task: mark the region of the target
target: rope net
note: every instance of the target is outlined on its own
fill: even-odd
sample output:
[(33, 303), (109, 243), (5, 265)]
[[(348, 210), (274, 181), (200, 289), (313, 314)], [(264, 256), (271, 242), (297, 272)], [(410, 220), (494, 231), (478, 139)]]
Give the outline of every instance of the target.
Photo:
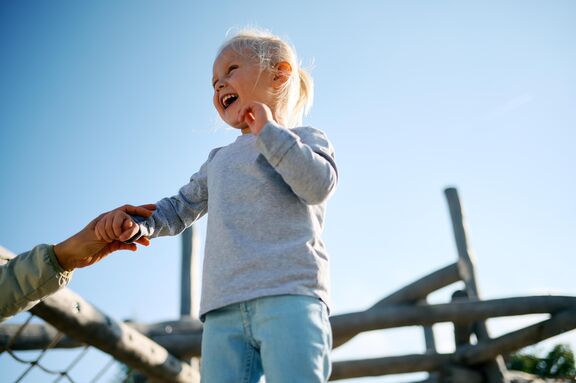
[[(15, 383), (54, 382), (67, 383), (128, 382), (134, 382), (133, 370), (119, 363), (111, 356), (93, 347), (86, 345), (71, 349), (56, 349), (55, 346), (61, 341), (65, 334), (57, 330), (48, 344), (40, 349), (30, 350), (22, 350), (15, 346), (22, 337), (24, 332), (31, 324), (42, 323), (48, 327), (52, 327), (29, 312), (20, 314), (11, 320), (0, 325), (0, 381), (7, 383), (11, 382)], [(10, 326), (11, 331), (3, 331)]]

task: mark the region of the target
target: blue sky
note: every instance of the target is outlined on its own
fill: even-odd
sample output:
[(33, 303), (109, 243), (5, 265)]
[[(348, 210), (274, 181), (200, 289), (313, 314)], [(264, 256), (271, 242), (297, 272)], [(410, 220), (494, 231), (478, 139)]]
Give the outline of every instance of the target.
[[(335, 145), (340, 177), (339, 189), (329, 203), (325, 239), (332, 258), (333, 313), (362, 310), (400, 287), (457, 259), (443, 189), (448, 186), (458, 187), (467, 217), (471, 245), (477, 257), (480, 290), (485, 299), (550, 293), (576, 296), (574, 234), (576, 230), (576, 181), (573, 170), (576, 163), (576, 3), (569, 1), (381, 1), (272, 3), (267, 1), (217, 2), (206, 5), (199, 2), (107, 1), (94, 2), (56, 1), (5, 1), (0, 4), (0, 210), (0, 244), (18, 254), (40, 243), (55, 243), (74, 233), (96, 215), (125, 203), (149, 203), (174, 193), (205, 160), (211, 148), (232, 142), (238, 133), (221, 123), (211, 103), (211, 70), (215, 52), (230, 30), (250, 25), (269, 29), (294, 43), (304, 66), (311, 68), (316, 85), (315, 104), (305, 123), (325, 130)], [(70, 287), (114, 318), (154, 322), (178, 317), (180, 238), (163, 238), (137, 253), (118, 253), (94, 267), (77, 271)], [(423, 351), (423, 337), (417, 328), (366, 334), (334, 353), (337, 360)], [(491, 332), (498, 334), (541, 318), (490, 320)], [(0, 376), (16, 377), (23, 368), (0, 356)], [(436, 326), (441, 351), (451, 350), (450, 325)], [(569, 342), (576, 348), (574, 331), (549, 343)], [(88, 359), (99, 367), (104, 357), (94, 352)], [(67, 356), (63, 351), (50, 356), (56, 365)], [(438, 302), (445, 300), (449, 290), (431, 297)], [(387, 382), (392, 378), (370, 378), (356, 381)]]

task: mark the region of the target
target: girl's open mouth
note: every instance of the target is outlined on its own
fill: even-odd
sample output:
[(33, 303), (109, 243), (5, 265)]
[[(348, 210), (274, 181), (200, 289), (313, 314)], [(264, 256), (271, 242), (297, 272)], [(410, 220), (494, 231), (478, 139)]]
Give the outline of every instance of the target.
[(222, 97), (221, 102), (222, 105), (224, 109), (226, 109), (238, 99), (238, 95), (236, 94), (229, 94)]

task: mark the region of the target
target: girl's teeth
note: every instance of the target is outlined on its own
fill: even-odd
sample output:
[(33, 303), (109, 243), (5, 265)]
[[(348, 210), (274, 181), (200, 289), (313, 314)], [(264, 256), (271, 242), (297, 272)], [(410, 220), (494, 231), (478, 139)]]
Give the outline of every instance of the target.
[(236, 95), (227, 95), (223, 97), (221, 102), (224, 108), (226, 108), (236, 100), (238, 96)]

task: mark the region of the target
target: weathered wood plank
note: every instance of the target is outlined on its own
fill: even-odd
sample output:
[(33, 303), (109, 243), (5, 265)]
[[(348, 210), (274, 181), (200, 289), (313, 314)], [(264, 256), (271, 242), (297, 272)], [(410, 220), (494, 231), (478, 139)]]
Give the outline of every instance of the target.
[(453, 263), (427, 275), (407, 285), (379, 301), (370, 308), (377, 309), (389, 305), (414, 303), (419, 300), (424, 299), (431, 293), (461, 280), (459, 272), (458, 263)]
[(495, 356), (513, 352), (517, 350), (571, 330), (576, 329), (576, 309), (571, 308), (556, 313), (549, 319), (489, 340), (484, 340), (473, 346), (466, 346), (458, 350), (455, 354), (455, 361), (470, 365), (478, 364), (486, 361)]
[(349, 338), (351, 334), (357, 334), (361, 332), (395, 327), (421, 325), (428, 325), (443, 322), (468, 323), (493, 317), (511, 316), (542, 313), (551, 313), (570, 308), (576, 308), (576, 297), (550, 296), (535, 296), (479, 301), (465, 301), (446, 304), (419, 306), (390, 306), (375, 310), (370, 310), (333, 316), (331, 320), (334, 335), (334, 339)]
[[(80, 342), (89, 344), (109, 354), (118, 360), (160, 382), (178, 382), (187, 383), (194, 379), (198, 379), (198, 373), (192, 370), (190, 365), (182, 362), (170, 354), (166, 349), (127, 325), (116, 321), (102, 312), (69, 289), (65, 288), (48, 297), (34, 307), (30, 311), (61, 331)], [(14, 258), (15, 254), (0, 246), (0, 255), (5, 259)], [(195, 340), (199, 335), (194, 335)]]
[[(335, 338), (361, 332), (405, 326), (412, 326), (431, 325), (435, 323), (448, 322), (464, 324), (487, 318), (535, 314), (557, 313), (566, 310), (576, 310), (576, 297), (556, 296), (532, 296), (528, 297), (507, 298), (483, 301), (460, 301), (448, 304), (413, 306), (392, 306), (379, 309), (338, 315), (330, 318)], [(201, 322), (193, 320), (180, 320), (149, 325), (134, 323), (127, 324), (150, 337), (169, 350), (172, 354), (196, 356), (200, 355), (201, 331)], [(4, 329), (6, 325), (2, 325), (0, 330)], [(34, 324), (28, 326), (34, 329)], [(17, 349), (16, 343), (13, 348)]]
[[(180, 358), (187, 358), (200, 355), (201, 348), (202, 328), (201, 321), (184, 319), (179, 321), (170, 321), (153, 324), (144, 324), (129, 322), (123, 322), (128, 326), (135, 329), (142, 334), (165, 348), (173, 355)], [(33, 323), (26, 326), (11, 343), (10, 348), (17, 351), (43, 349), (54, 341), (59, 331), (49, 324), (39, 324)], [(21, 328), (21, 324), (0, 324), (0, 352), (5, 351), (9, 339), (16, 335)], [(72, 337), (64, 336), (51, 347), (54, 348), (69, 348), (84, 347), (84, 343)]]
[(64, 289), (49, 297), (34, 307), (31, 311), (61, 331), (81, 341), (89, 344), (109, 354), (118, 360), (160, 382), (190, 382), (194, 373), (188, 364), (182, 362), (173, 356), (169, 354), (167, 350), (124, 323), (117, 322), (68, 289)]
[[(390, 305), (409, 304), (425, 298), (431, 293), (461, 280), (460, 279), (458, 268), (458, 264), (454, 263), (425, 276), (414, 282), (400, 289), (379, 301), (366, 311), (381, 309)], [(334, 336), (334, 348), (337, 348), (359, 334), (351, 332), (346, 335)]]
[(458, 366), (472, 366), (482, 364), (494, 359), (494, 357), (503, 353), (512, 352), (527, 346), (576, 328), (576, 310), (572, 309), (560, 312), (554, 315), (549, 319), (536, 324), (493, 339), (483, 341), (475, 345), (470, 345), (459, 348), (452, 354), (419, 354), (337, 362), (333, 363), (333, 372), (330, 380), (337, 380), (361, 377), (408, 373), (426, 371), (439, 371), (453, 365)]
[[(458, 255), (458, 264), (461, 277), (465, 284), (468, 297), (472, 299), (479, 299), (480, 296), (477, 281), (475, 267), (475, 260), (471, 249), (469, 245), (465, 220), (457, 190), (454, 188), (446, 188), (445, 193), (451, 218), (453, 229)], [(506, 368), (505, 364), (501, 356), (497, 356), (493, 362), (487, 362), (483, 369), (485, 375), (488, 383), (506, 383), (507, 381), (505, 374)], [(476, 335), (479, 340), (484, 340), (491, 339), (485, 321), (477, 321), (474, 326)]]
[(330, 379), (332, 381), (336, 380), (385, 375), (409, 373), (427, 371), (435, 371), (440, 370), (442, 366), (447, 365), (451, 360), (451, 354), (413, 354), (405, 355), (349, 361), (334, 362), (332, 372)]

